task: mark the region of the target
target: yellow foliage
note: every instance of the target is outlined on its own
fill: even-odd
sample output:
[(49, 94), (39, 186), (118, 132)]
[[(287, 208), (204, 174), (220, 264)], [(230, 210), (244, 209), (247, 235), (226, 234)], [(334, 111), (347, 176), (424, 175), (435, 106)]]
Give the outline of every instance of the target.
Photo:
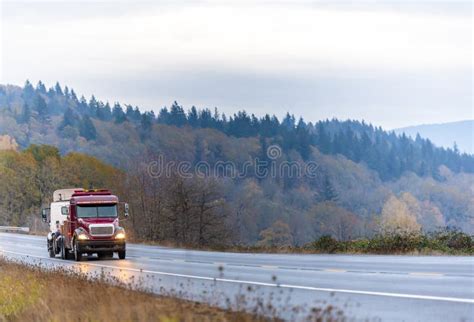
[(78, 153), (71, 153), (62, 158), (62, 164), (63, 174), (70, 186), (74, 186), (86, 188), (112, 188), (111, 185), (116, 182), (121, 173), (115, 168), (102, 162), (94, 157)]
[(272, 224), (272, 226), (264, 230), (260, 234), (261, 240), (257, 244), (258, 246), (267, 247), (288, 247), (293, 245), (291, 232), (289, 226), (285, 223), (279, 220), (278, 220)]
[(418, 232), (421, 230), (421, 226), (417, 223), (416, 214), (413, 213), (414, 209), (412, 208), (410, 211), (410, 207), (403, 199), (404, 197), (411, 205), (413, 207), (414, 200), (407, 195), (402, 197), (402, 200), (401, 200), (394, 196), (390, 196), (384, 205), (382, 212), (381, 224), (384, 231), (392, 233), (407, 233)]
[(39, 209), (50, 202), (54, 190), (67, 187), (102, 188), (107, 188), (113, 191), (119, 190), (123, 173), (93, 157), (77, 153), (72, 153), (62, 158), (58, 150), (53, 146), (32, 145), (31, 147), (21, 152), (11, 150), (5, 151), (0, 151), (0, 225), (27, 225), (30, 220), (39, 213)]
[(0, 150), (15, 150), (15, 152), (18, 148), (18, 145), (14, 138), (13, 138), (8, 135), (0, 135)]

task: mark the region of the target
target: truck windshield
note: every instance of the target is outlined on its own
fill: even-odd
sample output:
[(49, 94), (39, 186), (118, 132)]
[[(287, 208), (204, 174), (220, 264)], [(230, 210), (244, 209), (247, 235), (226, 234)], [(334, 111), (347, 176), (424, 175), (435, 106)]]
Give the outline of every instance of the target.
[(77, 217), (80, 218), (104, 218), (117, 217), (117, 206), (115, 205), (99, 205), (101, 206), (93, 205), (83, 205), (79, 206), (78, 204), (77, 209)]

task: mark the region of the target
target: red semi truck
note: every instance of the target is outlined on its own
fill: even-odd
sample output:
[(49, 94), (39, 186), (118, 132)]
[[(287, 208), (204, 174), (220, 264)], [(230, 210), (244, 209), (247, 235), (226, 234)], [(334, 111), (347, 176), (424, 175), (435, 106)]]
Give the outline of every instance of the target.
[[(126, 239), (125, 230), (119, 224), (118, 207), (120, 203), (117, 197), (107, 190), (62, 189), (54, 192), (51, 206), (42, 210), (42, 220), (50, 224), (50, 231), (47, 237), (47, 246), (50, 258), (60, 254), (62, 259), (74, 259), (78, 261), (82, 260), (84, 254), (97, 254), (99, 258), (112, 257), (114, 253), (118, 253), (119, 259), (126, 259)], [(128, 218), (128, 204), (124, 203), (124, 216)]]

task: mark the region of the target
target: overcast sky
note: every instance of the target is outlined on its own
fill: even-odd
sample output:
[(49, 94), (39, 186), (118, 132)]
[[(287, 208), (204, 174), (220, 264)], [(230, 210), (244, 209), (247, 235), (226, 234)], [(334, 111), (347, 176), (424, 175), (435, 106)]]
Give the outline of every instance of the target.
[(35, 1), (1, 0), (0, 83), (22, 85), (27, 78), (34, 84), (41, 78), (49, 87), (57, 81), (88, 97), (93, 93), (100, 99), (137, 105), (142, 109), (159, 109), (175, 100), (187, 107), (217, 107), (228, 115), (242, 109), (260, 115), (271, 113), (281, 117), (288, 111), (309, 121), (335, 117), (365, 120), (389, 129), (409, 125), (473, 119), (473, 14), (471, 1), (455, 3), (449, 2), (405, 1), (378, 3), (367, 1), (359, 3), (304, 1), (106, 1)]

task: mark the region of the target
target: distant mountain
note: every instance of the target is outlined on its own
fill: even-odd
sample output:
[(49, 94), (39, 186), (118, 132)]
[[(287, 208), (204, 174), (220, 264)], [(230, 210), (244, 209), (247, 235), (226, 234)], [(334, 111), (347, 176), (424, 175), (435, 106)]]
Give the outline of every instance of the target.
[(470, 154), (474, 154), (474, 120), (465, 120), (467, 121), (462, 121), (438, 124), (429, 124), (402, 128), (394, 130), (398, 135), (403, 133), (414, 138), (415, 138), (418, 132), (421, 137), (429, 139), (436, 145), (448, 148), (452, 148), (455, 142), (460, 152), (465, 152)]

